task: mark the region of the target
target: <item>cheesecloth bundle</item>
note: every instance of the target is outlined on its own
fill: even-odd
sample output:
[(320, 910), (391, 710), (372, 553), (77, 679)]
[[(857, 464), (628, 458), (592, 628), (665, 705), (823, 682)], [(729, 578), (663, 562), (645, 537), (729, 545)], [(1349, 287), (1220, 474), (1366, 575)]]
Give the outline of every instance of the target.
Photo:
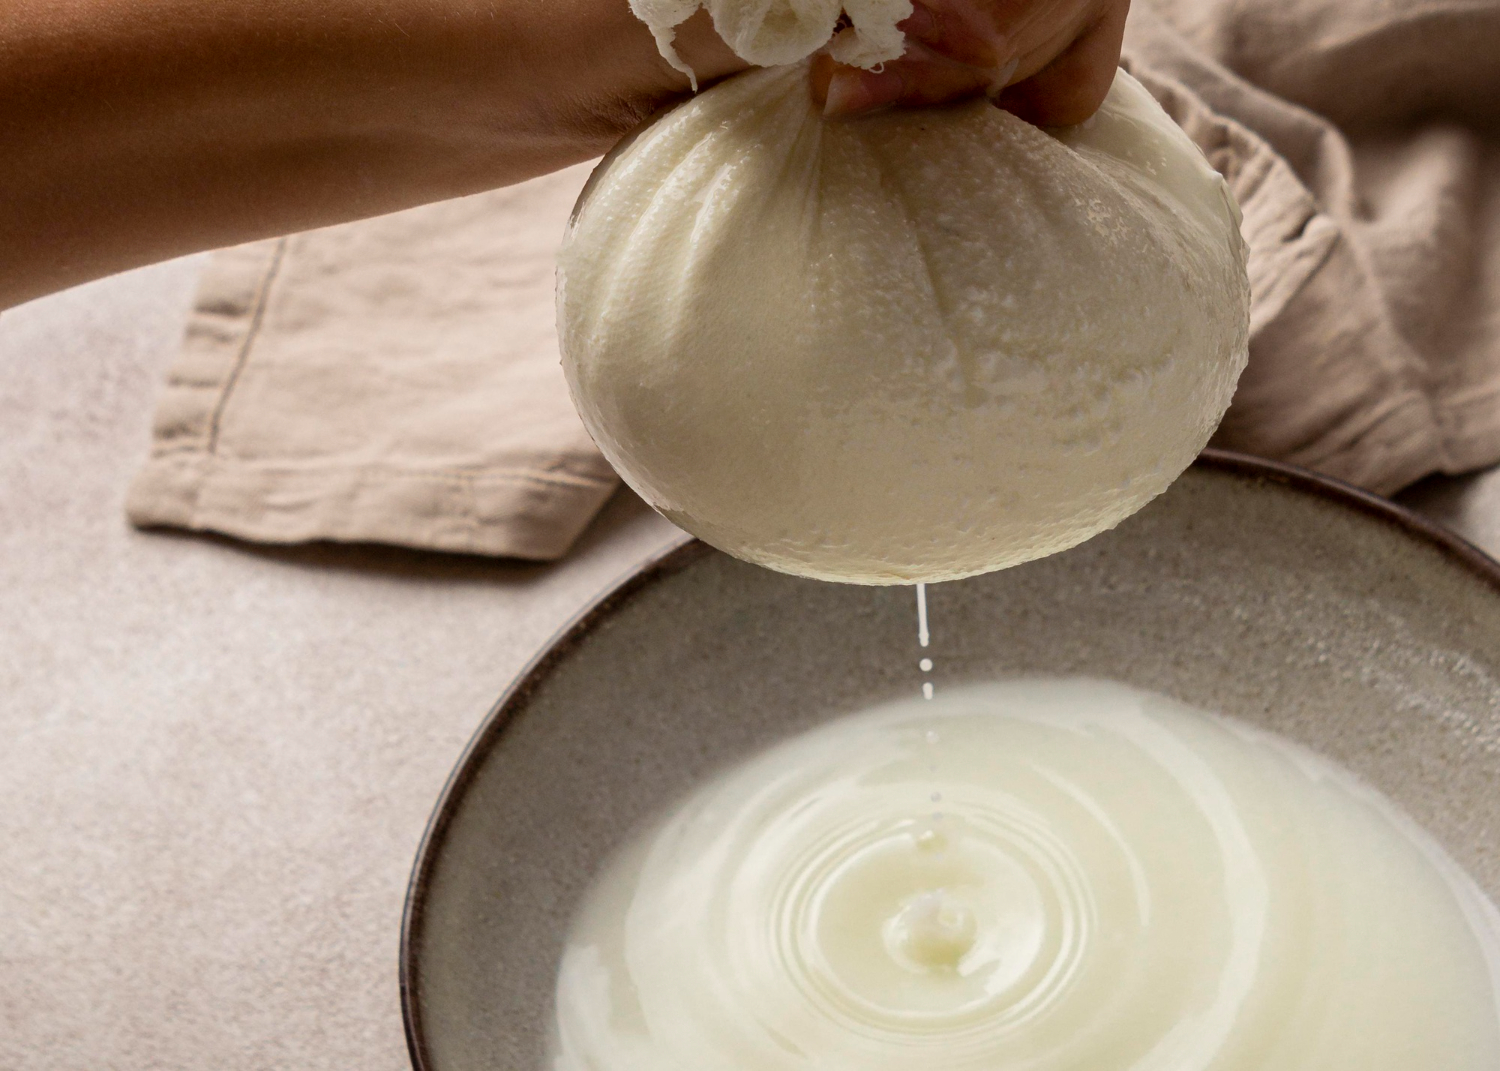
[[(732, 555), (792, 574), (867, 584), (933, 582), (995, 570), (1066, 549), (1118, 523), (1167, 487), (1202, 449), (1227, 407), (1246, 359), (1249, 296), (1238, 211), (1222, 179), (1135, 79), (1120, 71), (1100, 112), (1081, 126), (1045, 132), (981, 100), (940, 108), (892, 111), (853, 121), (826, 121), (811, 98), (804, 55), (827, 43), (842, 9), (853, 22), (833, 42), (844, 59), (869, 65), (892, 57), (890, 37), (909, 2), (710, 2), (721, 35), (747, 58), (781, 65), (743, 73), (693, 97), (620, 144), (599, 167), (577, 205), (558, 261), (559, 330), (568, 382), (584, 424), (624, 480), (673, 522)], [(698, 8), (689, 0), (632, 0), (670, 56), (671, 27)]]

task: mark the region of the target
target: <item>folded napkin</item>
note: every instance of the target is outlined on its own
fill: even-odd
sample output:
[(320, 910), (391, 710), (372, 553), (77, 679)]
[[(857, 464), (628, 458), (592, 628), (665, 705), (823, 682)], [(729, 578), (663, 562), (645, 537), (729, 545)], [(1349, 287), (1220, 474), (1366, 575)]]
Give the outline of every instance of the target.
[[(1128, 25), (1124, 61), (1224, 173), (1243, 209), (1252, 290), (1251, 361), (1214, 443), (1319, 469), (1384, 493), (1431, 473), (1468, 471), (1500, 460), (1500, 63), (1500, 0), (1257, 0), (1137, 0)], [(215, 254), (156, 418), (151, 456), (129, 493), (133, 522), (214, 531), (256, 541), (360, 540), (535, 559), (560, 557), (616, 486), (572, 411), (559, 367), (553, 315), (553, 253), (588, 168), (580, 167), (500, 191)]]
[(563, 554), (618, 484), (574, 413), (559, 364), (553, 298), (555, 248), (590, 167), (579, 166), (518, 186), (351, 224), (220, 251), (206, 267), (179, 358), (172, 369), (156, 415), (151, 456), (129, 491), (127, 511), (137, 525), (211, 530), (258, 542), (366, 541), (548, 561)]

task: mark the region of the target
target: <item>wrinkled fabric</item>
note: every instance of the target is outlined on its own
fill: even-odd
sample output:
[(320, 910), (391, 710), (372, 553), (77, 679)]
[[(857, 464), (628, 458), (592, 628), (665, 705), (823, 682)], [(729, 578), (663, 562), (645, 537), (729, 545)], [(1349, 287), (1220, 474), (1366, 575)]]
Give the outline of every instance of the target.
[(157, 409), (151, 457), (131, 488), (126, 508), (135, 524), (215, 531), (259, 542), (350, 541), (540, 560), (561, 557), (618, 484), (574, 413), (560, 367), (554, 318), (554, 250), (589, 169), (586, 165), (495, 192), (216, 253), (205, 272), (180, 354)]
[(1412, 0), (1139, 0), (1127, 28), (1125, 60), (1228, 178), (1244, 212), (1253, 300), (1250, 364), (1214, 444), (1301, 464), (1386, 494), (1433, 472), (1459, 473), (1500, 461), (1500, 61), (1500, 2), (1428, 3)]

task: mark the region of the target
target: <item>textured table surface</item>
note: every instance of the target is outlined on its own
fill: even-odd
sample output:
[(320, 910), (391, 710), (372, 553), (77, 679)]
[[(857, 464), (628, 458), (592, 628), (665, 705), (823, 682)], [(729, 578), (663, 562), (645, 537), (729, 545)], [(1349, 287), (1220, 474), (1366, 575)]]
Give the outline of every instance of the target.
[[(218, 539), (132, 532), (123, 518), (123, 491), (145, 452), (155, 395), (173, 354), (201, 262), (192, 258), (120, 276), (0, 314), (0, 1068), (94, 1071), (175, 1068), (397, 1071), (408, 1066), (397, 1000), (396, 961), (402, 894), (421, 831), (451, 764), (495, 697), (548, 637), (605, 585), (679, 535), (628, 494), (617, 497), (566, 564), (544, 567), (363, 548), (254, 549)], [(1406, 499), (1494, 552), (1500, 551), (1500, 473), (1423, 483)]]

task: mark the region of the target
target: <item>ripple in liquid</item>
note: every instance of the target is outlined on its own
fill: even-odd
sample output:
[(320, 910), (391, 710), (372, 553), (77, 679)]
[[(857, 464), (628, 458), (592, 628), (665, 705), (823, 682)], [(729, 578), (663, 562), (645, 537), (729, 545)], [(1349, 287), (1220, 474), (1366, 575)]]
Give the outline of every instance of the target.
[(843, 719), (780, 745), (712, 779), (625, 851), (603, 872), (574, 925), (558, 975), (554, 1071), (750, 1071), (942, 1068), (946, 1071), (1491, 1071), (1500, 1066), (1500, 915), (1442, 850), (1385, 800), (1324, 760), (1266, 734), (1121, 685), (1069, 679), (959, 689)]

